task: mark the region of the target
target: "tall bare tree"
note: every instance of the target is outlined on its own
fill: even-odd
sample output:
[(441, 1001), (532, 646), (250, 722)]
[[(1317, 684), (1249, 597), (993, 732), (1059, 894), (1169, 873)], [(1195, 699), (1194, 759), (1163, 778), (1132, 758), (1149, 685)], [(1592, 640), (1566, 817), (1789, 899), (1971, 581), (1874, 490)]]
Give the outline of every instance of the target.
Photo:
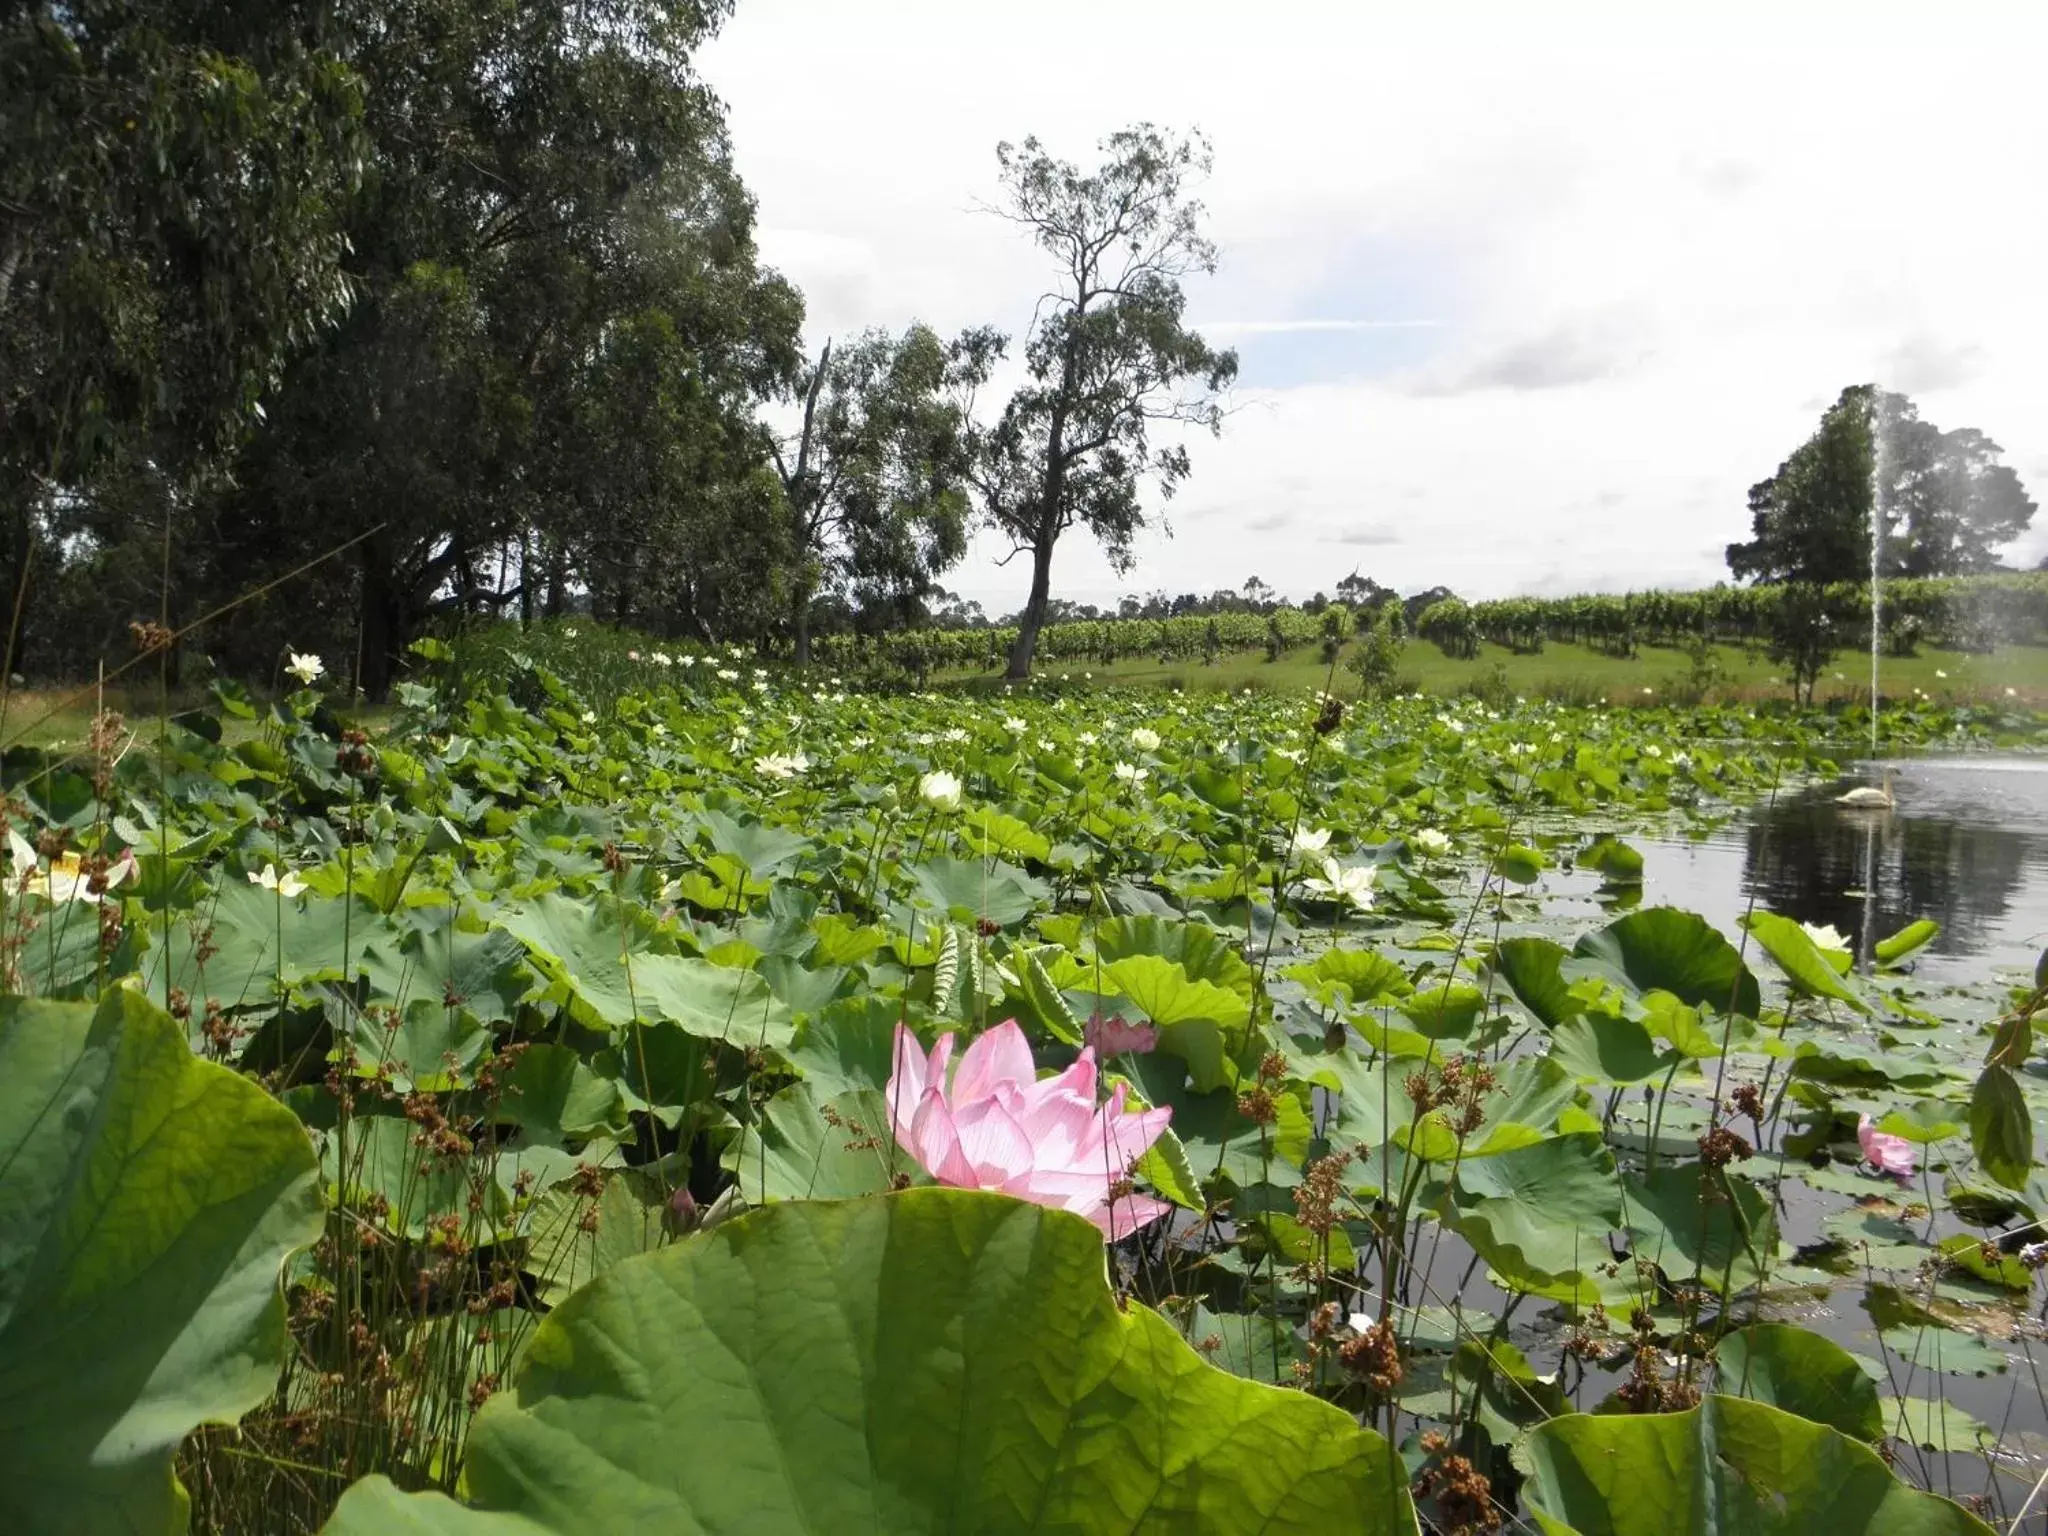
[(1078, 523), (1095, 535), (1120, 573), (1130, 568), (1132, 537), (1148, 524), (1139, 489), (1148, 478), (1168, 498), (1191, 469), (1185, 445), (1153, 443), (1152, 428), (1169, 423), (1219, 432), (1224, 414), (1220, 396), (1236, 376), (1236, 354), (1214, 349), (1184, 323), (1183, 279), (1215, 271), (1217, 250), (1201, 231), (1205, 212), (1189, 185), (1210, 170), (1211, 150), (1199, 133), (1181, 139), (1142, 123), (1103, 140), (1101, 167), (1089, 173), (1050, 155), (1035, 138), (997, 147), (1008, 218), (1024, 228), (1059, 267), (1058, 283), (1040, 301), (1024, 350), (1027, 377), (993, 425), (977, 432), (974, 475), (988, 522), (1031, 559), (1031, 588), (1007, 671), (1012, 679), (1028, 676), (1049, 603), (1051, 558), (1061, 536)]

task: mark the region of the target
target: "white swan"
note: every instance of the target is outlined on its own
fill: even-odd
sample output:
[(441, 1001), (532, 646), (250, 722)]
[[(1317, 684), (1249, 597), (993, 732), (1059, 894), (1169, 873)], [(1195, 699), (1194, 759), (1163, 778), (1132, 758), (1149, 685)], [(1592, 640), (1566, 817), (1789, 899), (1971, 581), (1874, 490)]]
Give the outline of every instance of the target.
[(1892, 785), (1896, 771), (1888, 765), (1882, 773), (1883, 787), (1859, 786), (1835, 797), (1835, 804), (1849, 808), (1868, 809), (1891, 809), (1894, 804)]

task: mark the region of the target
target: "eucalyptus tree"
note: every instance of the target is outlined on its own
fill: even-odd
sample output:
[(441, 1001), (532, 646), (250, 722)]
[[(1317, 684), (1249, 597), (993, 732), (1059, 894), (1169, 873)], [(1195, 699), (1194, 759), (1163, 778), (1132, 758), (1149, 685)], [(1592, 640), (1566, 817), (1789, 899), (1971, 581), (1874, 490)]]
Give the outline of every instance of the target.
[(1101, 143), (1102, 164), (1088, 172), (1049, 153), (1035, 138), (998, 147), (1006, 217), (1020, 226), (1055, 263), (1055, 285), (1041, 298), (1022, 353), (1026, 376), (995, 422), (976, 430), (973, 476), (987, 521), (1031, 562), (1031, 586), (1007, 669), (1010, 678), (1028, 677), (1040, 630), (1047, 619), (1053, 551), (1067, 530), (1082, 525), (1100, 542), (1118, 572), (1130, 569), (1132, 539), (1148, 522), (1139, 491), (1147, 479), (1167, 498), (1191, 470), (1184, 442), (1154, 443), (1155, 428), (1221, 430), (1222, 395), (1236, 375), (1236, 354), (1217, 350), (1185, 324), (1183, 280), (1215, 271), (1217, 250), (1203, 232), (1204, 211), (1191, 186), (1211, 168), (1210, 146), (1198, 134), (1180, 138), (1143, 123), (1112, 135)]
[(25, 586), (34, 561), (109, 555), (97, 537), (153, 522), (158, 546), (203, 476), (229, 455), (291, 352), (313, 342), (346, 308), (345, 219), (360, 163), (361, 79), (337, 40), (329, 0), (19, 0), (0, 9), (0, 492), (2, 601), (44, 613)]
[(798, 384), (802, 411), (794, 432), (774, 449), (794, 563), (789, 588), (791, 628), (798, 662), (809, 662), (813, 604), (822, 592), (858, 599), (868, 606), (916, 603), (934, 591), (936, 580), (965, 554), (972, 447), (970, 416), (974, 391), (985, 382), (1005, 343), (992, 329), (973, 329), (946, 343), (931, 328), (917, 323), (897, 338), (873, 329), (837, 349), (828, 341)]
[[(757, 264), (751, 200), (732, 164), (721, 104), (695, 74), (693, 58), (728, 7), (657, 0), (589, 0), (575, 7), (497, 4), (497, 0), (364, 0), (353, 58), (372, 88), (364, 102), (370, 167), (350, 222), (351, 269), (364, 294), (346, 322), (294, 368), (227, 519), (253, 556), (283, 567), (353, 536), (352, 622), (329, 639), (361, 653), (363, 685), (380, 692), (409, 641), (440, 611), (557, 610), (584, 594), (656, 629), (697, 629), (732, 604), (689, 600), (671, 568), (711, 550), (725, 567), (748, 523), (774, 515), (763, 495), (768, 443), (752, 426), (754, 402), (794, 376), (800, 302), (791, 287)], [(303, 606), (272, 611), (277, 626), (305, 624)], [(692, 434), (686, 445), (647, 436), (672, 427)], [(684, 524), (709, 518), (714, 536), (696, 539)], [(632, 430), (633, 393), (645, 395), (641, 431)]]

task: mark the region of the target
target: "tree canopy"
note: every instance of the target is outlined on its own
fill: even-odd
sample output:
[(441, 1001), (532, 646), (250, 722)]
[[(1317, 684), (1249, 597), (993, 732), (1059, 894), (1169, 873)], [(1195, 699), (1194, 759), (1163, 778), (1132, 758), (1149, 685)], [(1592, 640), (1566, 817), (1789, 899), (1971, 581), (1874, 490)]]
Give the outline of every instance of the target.
[(1888, 576), (1943, 576), (1996, 569), (1999, 549), (2026, 531), (2035, 509), (2013, 469), (2001, 463), (1999, 446), (1973, 427), (1944, 431), (1924, 420), (1908, 397), (1859, 384), (1848, 388), (1824, 414), (1814, 433), (1767, 479), (1750, 488), (1753, 538), (1727, 546), (1727, 560), (1735, 576), (1770, 583), (1825, 583), (1869, 578), (1873, 511), (1877, 507), (1882, 538), (1879, 571)]

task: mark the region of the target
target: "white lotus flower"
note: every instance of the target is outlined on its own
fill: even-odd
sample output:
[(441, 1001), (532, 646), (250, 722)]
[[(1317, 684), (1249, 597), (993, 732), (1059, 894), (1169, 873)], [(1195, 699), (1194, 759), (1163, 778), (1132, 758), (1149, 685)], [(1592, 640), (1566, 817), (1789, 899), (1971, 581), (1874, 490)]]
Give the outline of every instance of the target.
[(933, 770), (923, 775), (919, 781), (918, 789), (921, 798), (934, 809), (945, 811), (958, 810), (962, 800), (962, 784), (958, 777), (944, 770)]
[(946, 742), (956, 744), (966, 742), (971, 735), (965, 728), (956, 727), (946, 730), (943, 738)]
[(1134, 786), (1143, 783), (1149, 776), (1149, 771), (1126, 762), (1118, 762), (1113, 769), (1113, 774), (1118, 780)]
[(1308, 890), (1331, 899), (1347, 903), (1362, 911), (1372, 908), (1374, 897), (1375, 869), (1369, 865), (1346, 868), (1334, 858), (1325, 858), (1322, 867), (1324, 872), (1322, 877), (1312, 877), (1304, 882)]
[(1662, 748), (1657, 743), (1650, 743), (1645, 745), (1643, 749), (1644, 755), (1654, 759), (1662, 759)]
[(310, 686), (326, 671), (323, 659), (318, 654), (290, 652), (290, 659), (284, 670), (304, 685)]
[(754, 765), (756, 772), (764, 777), (779, 780), (789, 780), (804, 773), (810, 765), (806, 756), (801, 751), (791, 754), (770, 753), (756, 758)]
[(1014, 735), (1022, 735), (1027, 729), (1027, 723), (1022, 718), (1014, 716), (1006, 716), (1003, 722), (1005, 730)]
[(1301, 829), (1296, 832), (1293, 841), (1294, 850), (1305, 855), (1312, 856), (1321, 855), (1328, 845), (1332, 834), (1328, 829)]
[(729, 668), (719, 668), (716, 675), (720, 680), (728, 682), (736, 682), (740, 676), (736, 670)]
[(594, 725), (597, 721), (597, 716), (595, 710), (586, 710), (580, 715), (581, 723), (588, 725)]
[(849, 751), (858, 752), (866, 750), (871, 744), (871, 738), (864, 736), (854, 736), (846, 741), (846, 746)]
[(1094, 746), (1098, 739), (1095, 733), (1088, 731), (1084, 731), (1077, 734), (1075, 739), (1077, 744), (1088, 747)]
[(1820, 925), (1801, 923), (1801, 928), (1818, 949), (1833, 951), (1846, 951), (1848, 947), (1848, 939), (1831, 925)]
[(1132, 730), (1130, 737), (1132, 745), (1142, 752), (1157, 752), (1161, 745), (1161, 738), (1157, 732), (1145, 727), (1139, 727)]
[(303, 893), (307, 888), (306, 883), (293, 871), (289, 869), (280, 874), (274, 865), (267, 862), (260, 873), (250, 872), (247, 877), (249, 882), (264, 889), (274, 891), (284, 898), (293, 898)]
[(1433, 857), (1442, 856), (1450, 850), (1452, 840), (1441, 830), (1431, 827), (1423, 827), (1409, 834), (1408, 842), (1427, 856)]

